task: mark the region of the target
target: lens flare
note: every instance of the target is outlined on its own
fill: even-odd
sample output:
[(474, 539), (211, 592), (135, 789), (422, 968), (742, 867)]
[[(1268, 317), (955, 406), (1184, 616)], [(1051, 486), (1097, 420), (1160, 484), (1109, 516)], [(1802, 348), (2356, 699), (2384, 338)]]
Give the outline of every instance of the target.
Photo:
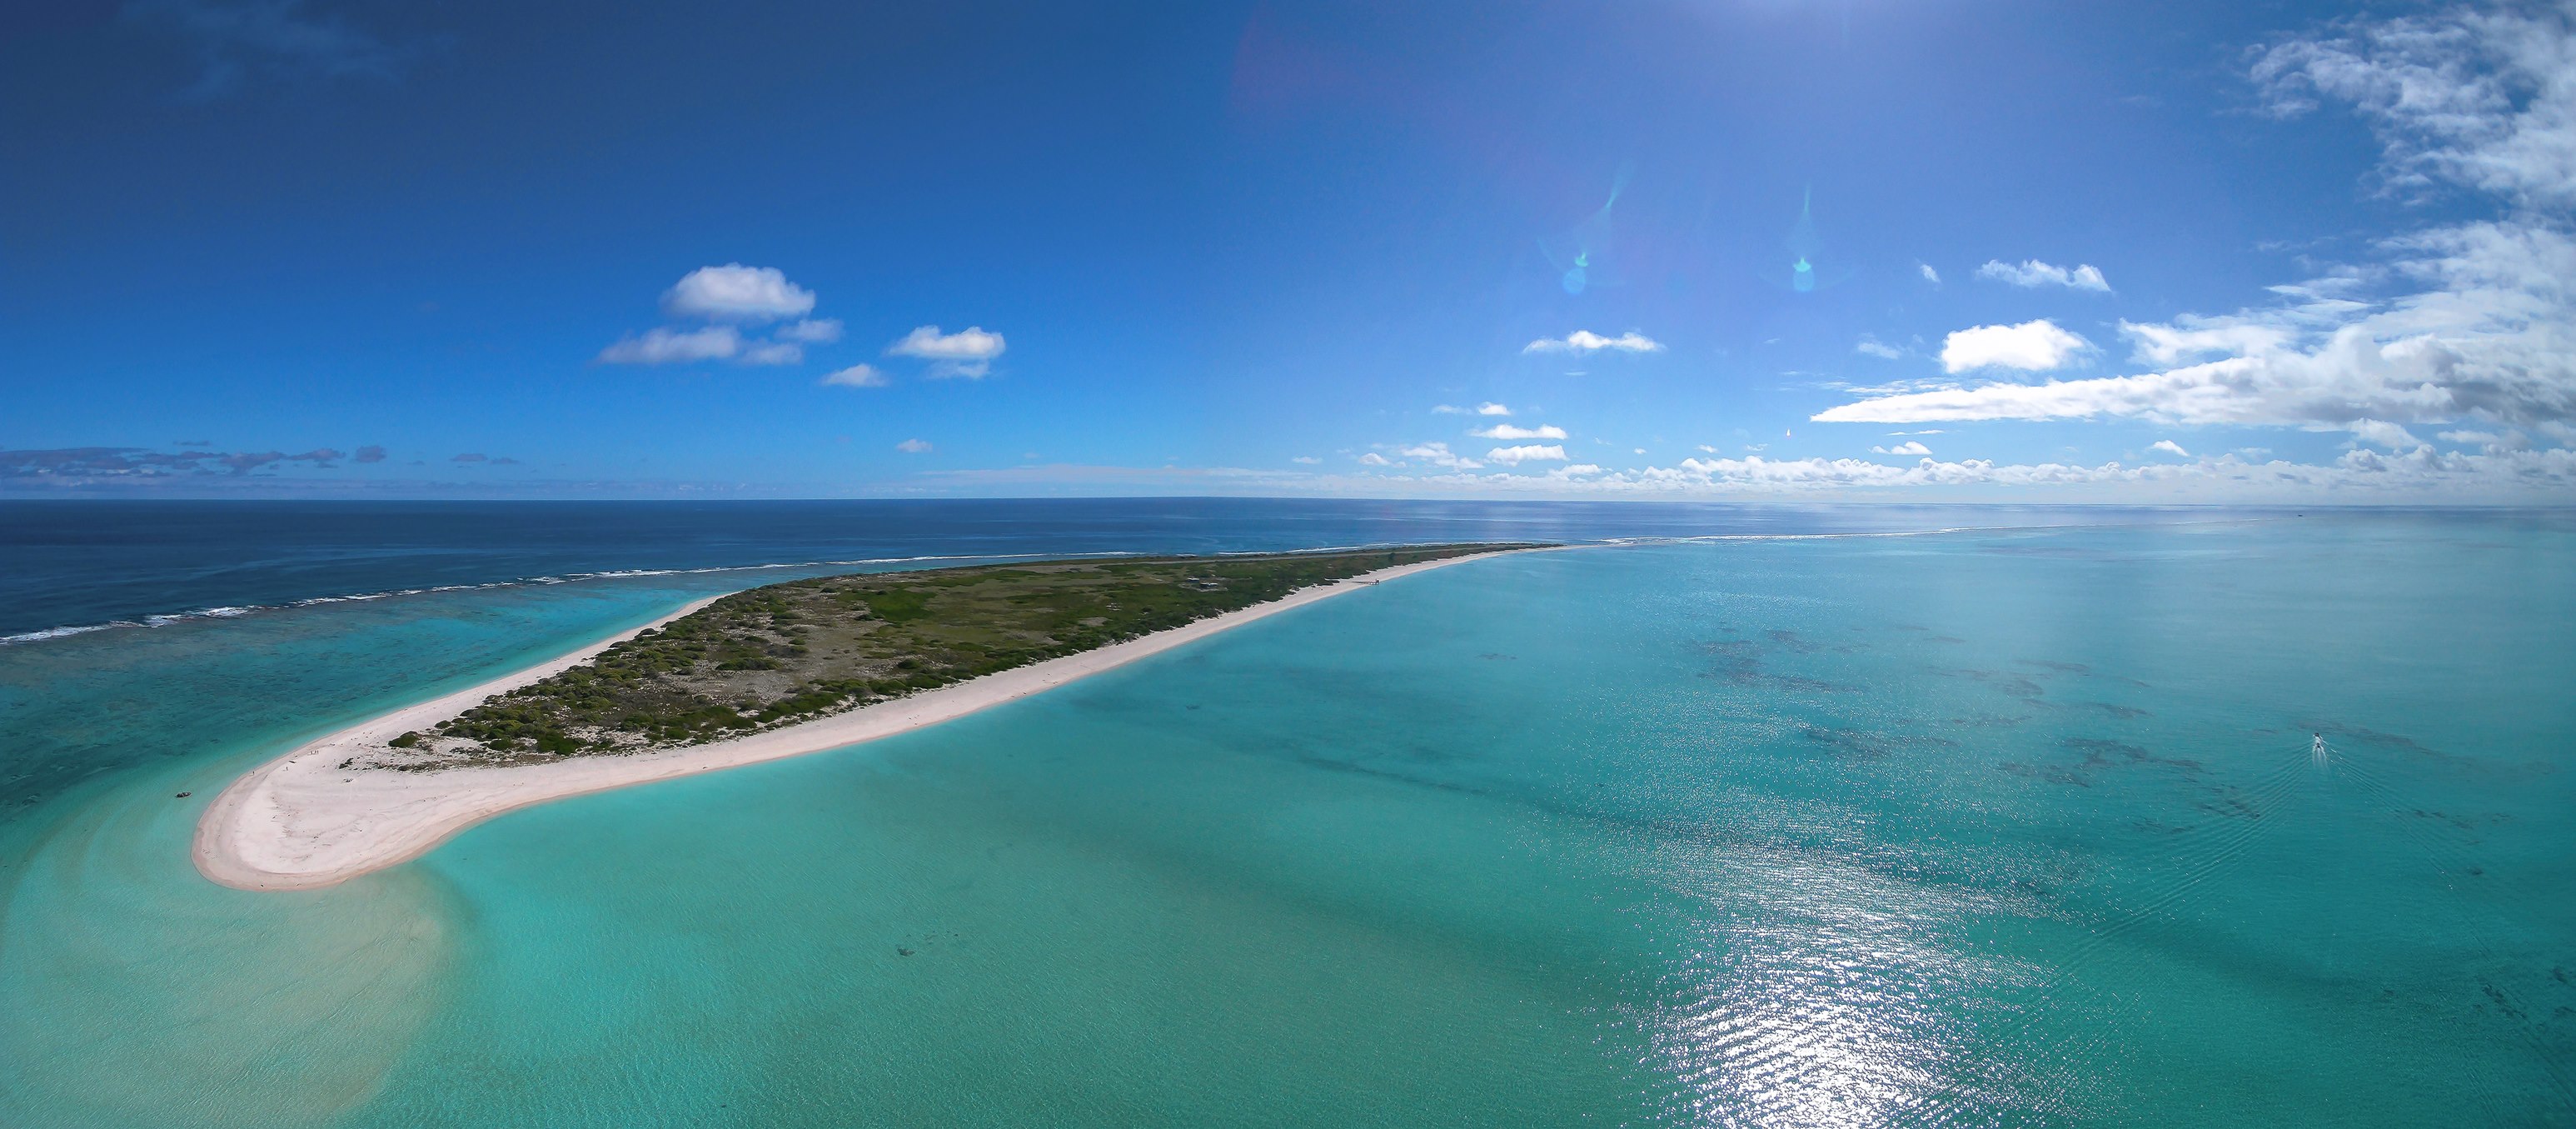
[(1791, 290), (1799, 294), (1811, 293), (1841, 280), (1841, 275), (1827, 276), (1818, 264), (1826, 260), (1812, 211), (1812, 188), (1802, 191), (1801, 209), (1784, 242), (1784, 248), (1792, 258), (1788, 282)]
[(1631, 174), (1624, 166), (1615, 178), (1608, 198), (1599, 210), (1567, 231), (1540, 239), (1540, 250), (1551, 265), (1560, 271), (1560, 284), (1568, 295), (1579, 295), (1594, 286), (1615, 284), (1596, 260), (1609, 252), (1614, 236), (1613, 216), (1616, 203)]

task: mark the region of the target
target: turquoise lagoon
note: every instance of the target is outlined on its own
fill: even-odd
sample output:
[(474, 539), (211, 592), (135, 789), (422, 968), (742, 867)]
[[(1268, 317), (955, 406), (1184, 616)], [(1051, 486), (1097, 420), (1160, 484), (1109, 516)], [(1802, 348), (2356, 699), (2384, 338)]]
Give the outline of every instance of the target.
[(852, 1125), (2549, 1125), (2576, 1118), (2576, 522), (2563, 515), (2324, 514), (2164, 525), (1638, 543), (1482, 561), (1335, 599), (1026, 701), (883, 743), (529, 809), (475, 828), (416, 863), (310, 894), (244, 894), (199, 879), (185, 849), (201, 805), (236, 774), (299, 739), (569, 647), (745, 580), (728, 572), (435, 593), (0, 647), (0, 1122), (13, 1126)]

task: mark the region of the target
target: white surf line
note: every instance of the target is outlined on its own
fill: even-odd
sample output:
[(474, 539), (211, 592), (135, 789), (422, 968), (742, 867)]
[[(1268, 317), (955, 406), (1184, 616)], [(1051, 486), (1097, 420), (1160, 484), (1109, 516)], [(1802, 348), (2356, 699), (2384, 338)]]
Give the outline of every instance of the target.
[(719, 597), (704, 598), (654, 622), (512, 674), (366, 721), (299, 747), (233, 781), (208, 805), (197, 826), (191, 853), (200, 872), (219, 884), (246, 890), (312, 890), (411, 860), (476, 823), (515, 809), (579, 795), (839, 748), (911, 731), (1031, 695), (1279, 613), (1422, 571), (1529, 550), (1506, 550), (1397, 566), (1299, 590), (1279, 599), (1093, 650), (1036, 663), (791, 726), (720, 742), (630, 755), (572, 757), (544, 764), (412, 771), (338, 766), (404, 732), (427, 729), (493, 696), (568, 670), (613, 646), (703, 607)]

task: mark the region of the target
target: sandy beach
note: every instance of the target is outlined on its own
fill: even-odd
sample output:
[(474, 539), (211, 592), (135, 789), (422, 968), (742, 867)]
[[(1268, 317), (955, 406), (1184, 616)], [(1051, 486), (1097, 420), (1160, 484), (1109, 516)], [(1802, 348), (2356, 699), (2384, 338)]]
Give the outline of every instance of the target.
[(614, 645), (699, 609), (719, 596), (695, 602), (656, 621), (500, 678), (368, 720), (295, 749), (233, 781), (207, 808), (197, 826), (192, 853), (200, 873), (221, 884), (250, 891), (320, 888), (416, 858), (463, 829), (506, 812), (552, 800), (844, 747), (914, 730), (1040, 692), (1279, 613), (1416, 573), (1504, 554), (1493, 553), (1399, 566), (1301, 590), (1280, 599), (1075, 655), (1066, 656), (751, 736), (636, 755), (576, 757), (549, 764), (414, 771), (339, 765), (403, 732), (430, 728), (498, 693), (532, 683), (578, 665)]

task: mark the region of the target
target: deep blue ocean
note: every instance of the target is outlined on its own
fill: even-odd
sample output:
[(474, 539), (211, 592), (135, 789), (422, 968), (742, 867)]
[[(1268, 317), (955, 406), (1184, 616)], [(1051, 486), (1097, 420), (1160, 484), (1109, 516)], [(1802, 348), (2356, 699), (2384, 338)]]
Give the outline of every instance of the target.
[[(0, 503), (0, 809), (0, 1126), (889, 1125), (2571, 1125), (2576, 1110), (2576, 515), (2566, 511), (2267, 511), (1130, 500), (687, 504)], [(530, 808), (477, 827), (415, 862), (320, 892), (253, 894), (206, 883), (186, 857), (201, 805), (238, 773), (311, 736), (644, 622), (696, 596), (819, 572), (926, 566), (1010, 554), (1225, 551), (1470, 538), (1558, 540), (1587, 548), (1477, 561), (1345, 595), (1004, 707), (874, 744)]]
[(931, 559), (1030, 554), (1246, 552), (1429, 541), (1591, 541), (1620, 538), (1932, 529), (1955, 524), (2191, 521), (2206, 511), (2051, 507), (1669, 505), (1173, 498), (1028, 500), (645, 502), (308, 502), (0, 501), (0, 637), (168, 617), (438, 588), (588, 578), (615, 573), (834, 563), (927, 564)]

